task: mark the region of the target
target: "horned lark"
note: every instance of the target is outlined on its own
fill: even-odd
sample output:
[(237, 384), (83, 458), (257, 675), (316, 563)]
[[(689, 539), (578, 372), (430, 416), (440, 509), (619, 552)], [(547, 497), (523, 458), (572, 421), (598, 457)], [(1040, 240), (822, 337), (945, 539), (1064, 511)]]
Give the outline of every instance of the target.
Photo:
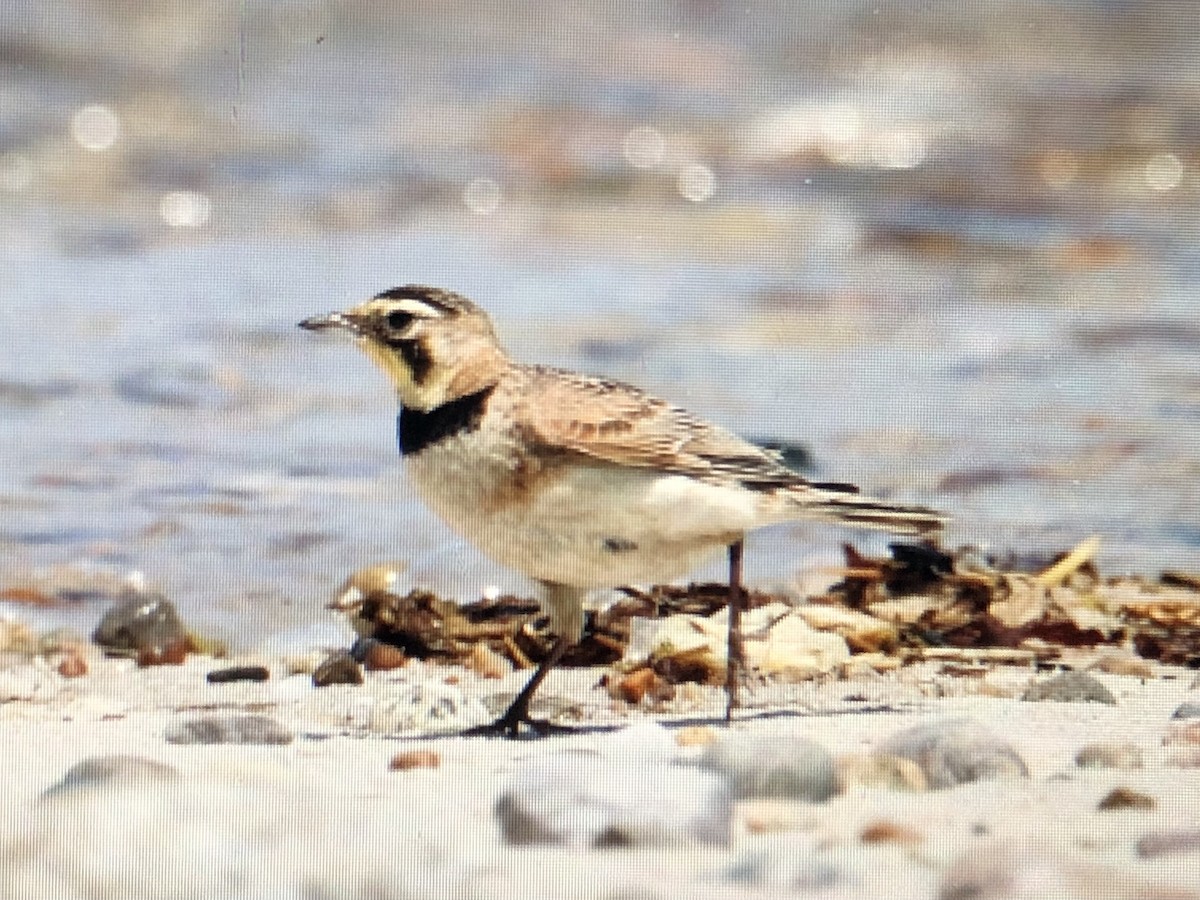
[(777, 456), (632, 386), (562, 370), (518, 363), (505, 354), (489, 316), (468, 299), (446, 290), (412, 285), (389, 289), (350, 310), (304, 320), (303, 329), (344, 329), (392, 380), (399, 398), (398, 439), (408, 476), (428, 506), (493, 559), (540, 581), (556, 644), (492, 731), (514, 735), (528, 722), (530, 699), (548, 672), (582, 633), (584, 593), (589, 589), (674, 579), (728, 547), (730, 564), (730, 642), (727, 713), (736, 705), (742, 540), (749, 530), (808, 517), (910, 534), (928, 534), (940, 528), (944, 517), (924, 507), (898, 505), (860, 495), (852, 485), (810, 482), (781, 464)]

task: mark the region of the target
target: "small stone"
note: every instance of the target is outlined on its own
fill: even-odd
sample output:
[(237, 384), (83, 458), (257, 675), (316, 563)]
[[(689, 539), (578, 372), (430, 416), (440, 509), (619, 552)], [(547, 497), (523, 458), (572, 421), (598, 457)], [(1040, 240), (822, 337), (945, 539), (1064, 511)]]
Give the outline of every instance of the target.
[(1178, 829), (1150, 832), (1142, 836), (1137, 843), (1137, 854), (1143, 858), (1153, 858), (1190, 853), (1200, 853), (1200, 828)]
[(855, 753), (838, 756), (839, 779), (844, 791), (854, 787), (880, 788), (910, 791), (924, 791), (929, 789), (928, 779), (918, 763), (912, 760), (883, 753), (863, 754)]
[(485, 643), (476, 643), (472, 649), (470, 654), (464, 662), (466, 667), (486, 679), (501, 679), (512, 671), (512, 664), (501, 655), (492, 650)]
[(1153, 797), (1125, 787), (1119, 786), (1109, 792), (1098, 804), (1098, 809), (1103, 811), (1127, 809), (1138, 809), (1147, 810), (1154, 809), (1157, 804)]
[(547, 844), (581, 848), (667, 846), (694, 843), (728, 846), (732, 835), (733, 803), (727, 787), (715, 775), (690, 767), (656, 764), (632, 765), (587, 752), (570, 751), (535, 757), (522, 764), (494, 807), (504, 840), (513, 845)]
[(823, 746), (807, 739), (785, 735), (755, 736), (743, 733), (736, 733), (709, 747), (698, 761), (698, 765), (723, 777), (730, 786), (734, 796), (739, 799), (755, 797), (804, 800), (823, 803), (839, 791), (838, 771), (833, 758)]
[(294, 738), (291, 732), (271, 717), (260, 715), (195, 718), (169, 726), (164, 735), (166, 742), (176, 744), (234, 744), (279, 745), (291, 743)]
[(1124, 742), (1097, 742), (1084, 745), (1075, 755), (1075, 765), (1081, 768), (1141, 769), (1143, 765), (1143, 756), (1141, 750), (1135, 744)]
[(1072, 671), (1063, 673), (1030, 685), (1021, 697), (1022, 700), (1033, 702), (1095, 702), (1116, 706), (1116, 699), (1104, 685), (1093, 677), (1085, 673)]
[(909, 826), (889, 820), (879, 820), (865, 824), (858, 837), (863, 844), (894, 844), (913, 848), (923, 842), (924, 838), (920, 832)]
[(43, 797), (50, 797), (67, 791), (84, 787), (102, 787), (114, 784), (158, 783), (177, 779), (180, 775), (174, 767), (158, 761), (134, 755), (114, 754), (86, 758), (72, 766), (64, 775), (62, 779), (43, 793)]
[(1171, 717), (1174, 719), (1195, 719), (1200, 718), (1200, 702), (1194, 701), (1187, 701), (1178, 706)]
[(76, 678), (84, 676), (88, 673), (88, 667), (87, 662), (83, 655), (77, 651), (72, 652), (67, 652), (59, 662), (56, 668), (59, 674), (65, 678)]
[(190, 638), (186, 638), (159, 646), (149, 646), (141, 648), (137, 651), (136, 660), (139, 667), (149, 667), (167, 665), (182, 665), (193, 648)]
[(718, 741), (718, 732), (710, 726), (686, 726), (678, 730), (675, 734), (675, 742), (679, 747), (708, 746)]
[(389, 763), (389, 770), (396, 771), (405, 771), (418, 768), (438, 768), (440, 764), (440, 756), (436, 751), (425, 749), (400, 752), (393, 756)]
[(1190, 746), (1200, 746), (1200, 721), (1195, 722), (1183, 722), (1169, 726), (1162, 740), (1163, 746), (1175, 746), (1179, 745)]
[(92, 637), (94, 642), (111, 652), (138, 657), (146, 656), (147, 664), (155, 664), (149, 660), (178, 657), (180, 648), (185, 648), (183, 656), (193, 646), (173, 604), (160, 594), (146, 594), (127, 591), (119, 602), (107, 611), (94, 631)]
[(1010, 744), (995, 735), (975, 720), (956, 718), (917, 725), (903, 730), (891, 736), (878, 748), (879, 752), (914, 761), (919, 765), (932, 788), (939, 789), (988, 778), (1003, 777), (1028, 777), (1028, 769), (1022, 758)]
[(360, 666), (350, 653), (344, 650), (340, 650), (332, 653), (316, 668), (312, 675), (312, 682), (315, 687), (344, 684), (349, 685), (361, 685), (364, 679)]
[(266, 667), (259, 665), (243, 665), (209, 671), (206, 676), (208, 683), (218, 684), (247, 681), (254, 682), (263, 682), (269, 680), (270, 672)]
[(391, 671), (408, 665), (409, 659), (401, 648), (375, 639), (367, 638), (356, 641), (356, 648), (355, 657), (361, 660), (365, 669), (369, 671)]

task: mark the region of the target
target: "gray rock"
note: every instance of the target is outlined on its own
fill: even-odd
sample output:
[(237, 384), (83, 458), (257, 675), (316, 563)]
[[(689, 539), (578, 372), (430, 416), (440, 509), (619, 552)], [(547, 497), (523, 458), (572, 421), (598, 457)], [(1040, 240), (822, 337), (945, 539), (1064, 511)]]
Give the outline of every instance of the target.
[(1154, 858), (1181, 854), (1200, 853), (1200, 828), (1188, 828), (1150, 832), (1142, 836), (1137, 843), (1137, 854), (1143, 858)]
[(590, 752), (559, 752), (532, 759), (520, 767), (494, 807), (504, 839), (511, 844), (548, 844), (584, 848), (678, 845), (695, 842), (725, 846), (731, 842), (733, 803), (729, 790), (719, 777), (693, 767), (648, 764), (625, 765)]
[(735, 733), (709, 747), (698, 762), (699, 766), (723, 777), (728, 783), (735, 797), (741, 799), (753, 797), (790, 799), (823, 802), (839, 792), (839, 779), (836, 761), (822, 745), (808, 739), (786, 735), (758, 737), (744, 733)]
[(291, 743), (294, 738), (291, 732), (271, 717), (260, 715), (244, 715), (240, 716), (205, 717), (188, 720), (168, 727), (164, 735), (166, 742), (177, 744), (245, 744), (278, 745)]
[(320, 687), (337, 684), (360, 685), (364, 680), (361, 667), (349, 652), (344, 650), (340, 650), (332, 653), (316, 667), (312, 675), (312, 682), (315, 687)]
[(1124, 742), (1096, 742), (1087, 744), (1080, 748), (1075, 757), (1075, 765), (1082, 768), (1138, 769), (1143, 767), (1143, 756), (1141, 750), (1135, 744)]
[(1200, 718), (1200, 701), (1186, 701), (1179, 706), (1174, 712), (1172, 716), (1173, 719), (1191, 719)]
[(160, 651), (190, 639), (173, 604), (162, 595), (128, 592), (122, 599), (106, 612), (93, 632), (93, 641), (107, 650), (133, 654), (145, 651)]
[(75, 789), (89, 787), (101, 787), (116, 784), (123, 785), (160, 783), (177, 779), (180, 775), (174, 767), (158, 761), (134, 755), (115, 754), (86, 758), (68, 769), (62, 779), (44, 792), (42, 797), (50, 797)]
[(1006, 777), (1028, 777), (1028, 769), (1022, 758), (1010, 744), (995, 735), (978, 722), (967, 718), (956, 718), (921, 724), (901, 731), (893, 735), (877, 748), (877, 752), (914, 761), (925, 775), (931, 788), (938, 789), (989, 778)]
[(1070, 671), (1031, 684), (1022, 695), (1021, 700), (1036, 702), (1051, 701), (1058, 702), (1095, 702), (1116, 706), (1116, 699), (1102, 683), (1087, 673)]

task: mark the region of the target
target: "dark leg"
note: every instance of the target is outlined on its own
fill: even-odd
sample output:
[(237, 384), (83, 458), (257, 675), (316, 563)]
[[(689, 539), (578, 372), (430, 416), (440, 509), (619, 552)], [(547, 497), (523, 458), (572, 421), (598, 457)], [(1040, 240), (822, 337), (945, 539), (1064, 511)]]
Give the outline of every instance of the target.
[(530, 718), (529, 709), (533, 695), (550, 671), (562, 658), (573, 642), (566, 637), (558, 637), (550, 651), (521, 691), (500, 718), (491, 724), (469, 729), (463, 733), (469, 736), (499, 736), (516, 737), (522, 724), (528, 724), (536, 732), (546, 732), (555, 730), (551, 723), (536, 721)]
[(744, 647), (741, 630), (741, 615), (745, 601), (744, 594), (741, 583), (744, 540), (739, 540), (728, 546), (729, 570), (729, 590), (728, 605), (729, 621), (727, 645), (727, 672), (726, 685), (727, 703), (725, 719), (727, 724), (731, 721), (733, 709), (738, 706), (738, 691), (741, 674), (745, 664)]

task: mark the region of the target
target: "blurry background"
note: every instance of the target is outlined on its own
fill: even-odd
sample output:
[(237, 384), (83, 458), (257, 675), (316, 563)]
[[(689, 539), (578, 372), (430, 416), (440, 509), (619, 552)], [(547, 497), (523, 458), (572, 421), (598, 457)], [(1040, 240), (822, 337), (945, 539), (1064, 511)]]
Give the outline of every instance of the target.
[[(350, 346), (297, 331), (294, 322), (408, 281), (455, 287), (488, 307), (515, 355), (630, 380), (756, 438), (793, 444), (810, 453), (814, 473), (953, 512), (949, 543), (970, 542), (1002, 555), (1045, 557), (1096, 531), (1105, 537), (1099, 564), (1108, 572), (1200, 567), (1200, 331), (1196, 201), (1200, 191), (1200, 33), (1186, 3), (1119, 0), (868, 3), (840, 0), (483, 3), (416, 1), (30, 2), (0, 4), (0, 586), (40, 585), (95, 621), (88, 599), (138, 572), (186, 609), (186, 617), (243, 645), (331, 621), (319, 608), (348, 571), (379, 560), (408, 560), (413, 580), (462, 597), (522, 583), (463, 548), (407, 491), (394, 450), (394, 402), (382, 378)], [(776, 528), (750, 542), (750, 580), (792, 586), (837, 559), (843, 539), (878, 548), (886, 538), (810, 526)]]

